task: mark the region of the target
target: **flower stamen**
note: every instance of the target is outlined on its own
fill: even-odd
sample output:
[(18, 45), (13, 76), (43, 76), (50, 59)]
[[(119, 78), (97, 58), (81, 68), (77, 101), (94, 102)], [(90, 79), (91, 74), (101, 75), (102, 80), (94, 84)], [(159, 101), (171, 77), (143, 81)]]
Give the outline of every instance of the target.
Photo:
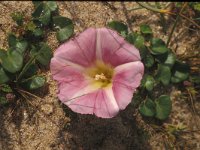
[(107, 80), (106, 76), (102, 73), (100, 75), (98, 74), (95, 75), (94, 79), (98, 81), (99, 80)]

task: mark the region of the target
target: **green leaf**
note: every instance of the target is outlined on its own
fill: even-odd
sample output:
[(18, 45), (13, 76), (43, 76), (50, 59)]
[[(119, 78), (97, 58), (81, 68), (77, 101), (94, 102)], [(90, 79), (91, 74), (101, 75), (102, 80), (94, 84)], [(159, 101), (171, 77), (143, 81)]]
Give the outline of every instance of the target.
[(2, 61), (2, 58), (6, 57), (6, 50), (2, 49), (0, 49), (0, 65)]
[(7, 99), (5, 97), (1, 96), (0, 97), (0, 105), (4, 105), (8, 103)]
[(47, 1), (46, 3), (48, 7), (51, 11), (54, 11), (58, 9), (58, 7), (55, 1)]
[(151, 43), (151, 53), (155, 55), (158, 55), (163, 54), (169, 51), (169, 50), (166, 46), (164, 42), (165, 41), (163, 41), (160, 39), (156, 38), (152, 38)]
[(45, 43), (40, 43), (39, 47), (32, 47), (31, 52), (30, 52), (32, 56), (36, 55), (36, 60), (43, 65), (48, 65), (50, 61), (50, 60), (52, 57), (53, 56), (52, 51), (49, 46)]
[(33, 64), (30, 64), (29, 68), (25, 71), (23, 76), (25, 77), (23, 78), (28, 78), (32, 76), (36, 75), (38, 68), (36, 65), (37, 64), (31, 63)]
[(148, 54), (148, 56), (147, 54), (145, 58), (144, 56), (144, 62), (146, 67), (148, 68), (152, 67), (154, 63), (154, 59), (152, 55), (150, 54)]
[(10, 86), (6, 84), (2, 84), (1, 86), (0, 84), (0, 90), (4, 92), (9, 93), (13, 92), (13, 91)]
[(67, 26), (69, 26), (73, 27), (73, 23), (72, 20), (66, 17), (60, 16), (57, 16), (53, 17), (53, 23), (56, 27), (63, 28)]
[(35, 10), (32, 15), (35, 19), (36, 18), (40, 17), (41, 14), (43, 10), (44, 4), (41, 2), (37, 3), (35, 3), (37, 6)]
[(153, 117), (155, 114), (155, 104), (152, 100), (148, 98), (148, 99), (145, 100), (145, 102), (141, 104), (139, 108), (139, 112), (143, 115), (147, 117)]
[(2, 68), (0, 64), (0, 84), (2, 84), (8, 82), (10, 80), (3, 68)]
[(110, 22), (106, 25), (109, 27), (115, 30), (119, 33), (125, 35), (123, 34), (127, 35), (128, 33), (128, 29), (127, 25), (124, 24), (124, 23), (117, 21), (113, 21), (111, 22)]
[(11, 14), (12, 19), (20, 26), (23, 24), (23, 15), (19, 12), (15, 12)]
[(33, 3), (35, 8), (36, 8), (43, 2), (41, 1), (32, 1), (32, 3)]
[(70, 25), (68, 26), (67, 26), (59, 30), (56, 34), (56, 36), (59, 42), (63, 42), (69, 39), (73, 34), (74, 30), (72, 26)]
[(170, 53), (169, 53), (167, 58), (164, 62), (164, 64), (170, 67), (171, 67), (175, 64), (176, 58), (176, 57), (172, 52)]
[(136, 37), (134, 42), (134, 46), (139, 49), (144, 47), (144, 41), (145, 41), (143, 36), (139, 35), (137, 36)]
[(14, 73), (18, 71), (22, 68), (23, 62), (23, 58), (21, 54), (19, 53), (21, 52), (10, 50), (8, 50), (5, 57), (2, 58), (2, 65), (5, 70), (11, 73)]
[(8, 35), (8, 43), (9, 47), (12, 47), (16, 45), (17, 39), (15, 35), (11, 33)]
[(155, 55), (163, 54), (169, 51), (168, 47), (167, 49), (166, 46), (160, 46), (158, 47), (152, 47), (151, 49), (151, 53)]
[(29, 90), (32, 90), (37, 89), (41, 87), (45, 84), (46, 80), (45, 77), (41, 76), (32, 76), (34, 77), (25, 80), (21, 82), (21, 86)]
[(190, 76), (189, 80), (194, 83), (199, 84), (200, 84), (200, 76), (196, 75), (191, 75), (193, 76)]
[(172, 69), (172, 75), (171, 82), (174, 83), (178, 83), (183, 81), (187, 79), (189, 76), (190, 67), (186, 64), (176, 61), (175, 64)]
[(163, 120), (167, 119), (172, 109), (172, 103), (169, 96), (165, 95), (161, 95), (155, 102), (156, 106), (156, 115), (155, 117), (161, 120)]
[(198, 3), (193, 6), (194, 10), (199, 11), (200, 11), (200, 3)]
[(47, 25), (48, 25), (50, 21), (51, 13), (49, 9), (45, 6), (44, 7), (43, 11), (45, 12), (42, 12), (39, 18), (39, 20), (42, 24)]
[(39, 28), (37, 28), (32, 32), (34, 36), (39, 37), (44, 35), (44, 31), (41, 29)]
[(67, 40), (73, 35), (74, 31), (74, 27), (72, 22), (71, 19), (64, 17), (60, 16), (56, 16), (54, 17), (53, 18), (53, 22), (55, 26), (55, 27), (59, 28), (59, 31), (57, 31), (56, 35), (59, 42), (63, 42)]
[(169, 67), (164, 65), (159, 64), (158, 67), (157, 78), (160, 82), (161, 81), (162, 84), (166, 86), (167, 85), (169, 84), (171, 77), (171, 71)]
[(49, 24), (51, 16), (51, 12), (47, 5), (46, 5), (42, 3), (40, 4), (39, 5), (33, 13), (32, 15), (34, 18), (34, 20), (39, 20), (42, 24), (47, 25)]
[(146, 76), (145, 85), (144, 84), (145, 88), (149, 91), (152, 91), (154, 87), (155, 81), (153, 77), (149, 75)]
[(28, 22), (26, 26), (26, 30), (33, 31), (35, 30), (37, 26), (35, 24), (32, 20), (31, 22)]
[(146, 34), (152, 34), (153, 33), (152, 30), (149, 25), (144, 25), (146, 24), (142, 25), (141, 24), (140, 29), (141, 33)]
[(21, 53), (24, 53), (28, 46), (28, 42), (24, 40), (23, 41), (17, 42), (16, 45), (15, 50)]
[(152, 38), (151, 42), (151, 46), (154, 47), (158, 47), (166, 44), (165, 43), (163, 40), (162, 40), (158, 38)]
[(171, 69), (175, 63), (176, 59), (176, 56), (171, 52), (167, 53), (165, 53), (161, 55), (157, 55), (156, 59), (161, 63), (162, 63), (170, 67)]
[(9, 34), (8, 39), (8, 43), (10, 48), (11, 48), (15, 51), (17, 51), (21, 53), (22, 55), (24, 53), (28, 46), (28, 42), (24, 40), (21, 40), (17, 39), (15, 35), (11, 34)]
[(126, 36), (126, 40), (130, 43), (132, 44), (137, 48), (138, 48), (139, 51), (142, 59), (146, 57), (148, 51), (145, 45), (144, 46), (144, 41), (145, 41), (143, 36), (136, 33), (132, 33), (134, 32), (131, 33)]
[(129, 43), (134, 44), (135, 40), (138, 35), (137, 33), (132, 32), (130, 33), (126, 36), (126, 39)]

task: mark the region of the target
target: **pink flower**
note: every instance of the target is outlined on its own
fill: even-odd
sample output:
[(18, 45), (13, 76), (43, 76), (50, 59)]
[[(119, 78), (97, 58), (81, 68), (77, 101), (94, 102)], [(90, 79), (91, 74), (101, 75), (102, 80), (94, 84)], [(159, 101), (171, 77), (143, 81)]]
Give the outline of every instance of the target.
[(140, 84), (144, 71), (144, 67), (141, 61), (139, 51), (135, 47), (124, 40), (124, 38), (119, 35), (114, 31), (110, 29), (104, 28), (97, 29), (93, 28), (89, 28), (76, 37), (61, 45), (56, 51), (51, 61), (50, 67), (53, 79), (58, 81), (58, 96), (60, 100), (74, 111), (83, 114), (94, 114), (99, 117), (106, 118), (110, 118), (116, 116), (119, 111), (125, 109), (126, 107), (131, 101), (134, 92)]

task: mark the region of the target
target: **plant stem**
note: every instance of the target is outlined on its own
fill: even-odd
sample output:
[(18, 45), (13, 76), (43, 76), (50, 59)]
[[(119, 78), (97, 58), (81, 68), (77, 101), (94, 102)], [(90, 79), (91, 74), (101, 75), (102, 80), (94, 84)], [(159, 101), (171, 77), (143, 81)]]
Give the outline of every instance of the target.
[(200, 18), (195, 18), (192, 20), (200, 20)]
[[(163, 31), (166, 35), (167, 30), (166, 32), (166, 20), (163, 13), (158, 14), (161, 15), (158, 17), (160, 17), (162, 28), (163, 26)], [(161, 9), (161, 6), (159, 2), (154, 2), (156, 3), (156, 7), (159, 9)]]
[(189, 18), (181, 14), (179, 15), (184, 18), (195, 25), (196, 26), (200, 29), (200, 26), (195, 22)]
[(173, 33), (174, 32), (178, 21), (180, 17), (180, 15), (177, 15), (176, 19), (173, 26), (168, 38), (167, 43), (167, 47), (168, 47)]
[[(178, 15), (174, 13), (169, 11), (169, 10), (162, 9), (158, 9), (150, 6), (147, 4), (142, 3), (144, 2), (137, 2), (139, 5), (149, 10), (159, 13), (167, 14), (172, 15)], [(179, 14), (179, 15), (187, 20), (192, 23), (200, 29), (200, 26), (195, 22), (189, 18), (181, 14)]]
[(170, 41), (172, 37), (172, 35), (174, 32), (177, 24), (180, 17), (180, 15), (184, 9), (186, 7), (187, 3), (184, 3), (179, 13), (178, 13), (173, 26), (167, 41), (167, 48), (169, 45)]
[(136, 7), (138, 8), (133, 8), (128, 10), (128, 11), (132, 11), (136, 10), (143, 9), (143, 7)]
[(173, 14), (176, 15), (174, 13), (170, 12), (170, 11), (165, 9), (161, 9), (155, 8), (149, 5), (142, 2), (137, 2), (139, 5), (149, 10), (159, 13), (169, 14)]
[(34, 55), (26, 64), (22, 70), (17, 78), (17, 81), (21, 78), (26, 71), (27, 71), (31, 64), (33, 62), (37, 55)]

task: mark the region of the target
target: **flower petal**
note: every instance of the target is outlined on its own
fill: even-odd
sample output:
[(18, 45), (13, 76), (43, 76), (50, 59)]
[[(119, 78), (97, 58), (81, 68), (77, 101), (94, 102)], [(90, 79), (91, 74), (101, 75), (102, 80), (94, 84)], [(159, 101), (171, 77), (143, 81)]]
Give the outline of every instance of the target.
[(85, 67), (90, 66), (93, 61), (95, 60), (96, 56), (95, 57), (96, 43), (96, 30), (93, 28), (89, 28), (75, 37), (75, 38), (70, 40), (63, 44), (55, 51), (54, 56), (55, 57), (63, 58), (64, 59), (77, 64), (81, 65)]
[(96, 58), (96, 51), (95, 53), (96, 48), (96, 44), (97, 30), (94, 28), (89, 28), (87, 29), (74, 39), (74, 40), (83, 52), (85, 57), (90, 61), (88, 62), (94, 62)]
[(67, 102), (63, 102), (67, 105), (75, 112), (77, 112), (83, 114), (93, 114), (93, 113), (97, 116), (103, 118), (111, 118), (115, 116), (119, 112), (119, 108), (113, 94), (112, 89), (113, 88), (108, 88), (110, 89), (100, 89), (89, 93), (81, 96), (74, 96), (76, 97), (72, 100)]
[(124, 110), (131, 101), (133, 96), (133, 92), (136, 90), (132, 88), (123, 84), (122, 84), (115, 82), (113, 84), (113, 89), (114, 95), (116, 99), (118, 105), (120, 109), (120, 110)]
[(95, 93), (98, 89), (90, 84), (86, 81), (78, 82), (79, 81), (75, 81), (69, 84), (62, 84), (60, 87), (60, 92), (58, 95), (60, 100), (74, 111), (82, 114), (93, 114), (94, 105), (95, 101)]
[[(97, 44), (97, 56), (98, 57), (100, 58), (98, 55), (102, 55), (101, 58), (102, 60), (107, 63), (109, 63), (115, 67), (116, 66), (126, 63), (140, 60), (140, 55), (138, 50), (132, 45), (125, 41), (123, 37), (120, 36), (117, 32), (110, 29), (104, 28), (100, 28), (102, 29), (98, 29), (97, 36), (97, 42), (95, 43), (99, 43), (101, 44)], [(101, 49), (101, 53), (99, 51), (100, 51)]]
[(74, 81), (66, 82), (60, 82), (58, 85), (59, 92), (58, 93), (58, 97), (63, 103), (71, 100), (72, 98), (73, 100), (73, 96), (83, 88), (88, 85), (87, 84), (87, 83), (83, 81), (85, 80), (72, 80)]
[(111, 118), (115, 116), (116, 116), (119, 111), (119, 107), (114, 96), (113, 92), (111, 87), (108, 88), (99, 90), (98, 94), (96, 98), (96, 100), (94, 112), (96, 116), (104, 118)]
[(93, 114), (94, 110), (94, 106), (95, 102), (96, 94), (94, 91), (93, 93), (91, 93), (84, 95), (80, 97), (78, 97), (71, 103), (70, 104), (66, 103), (64, 103), (75, 112), (83, 114)]
[(59, 99), (67, 105), (68, 105), (74, 102), (77, 98), (82, 97), (85, 95), (86, 95), (98, 90), (98, 87), (92, 85), (91, 83), (92, 82), (85, 79), (81, 80), (80, 78), (80, 80), (76, 80), (69, 82), (61, 82), (59, 85), (59, 91), (58, 95)]
[(133, 88), (137, 88), (140, 84), (140, 82), (144, 73), (144, 65), (139, 61), (135, 61), (137, 62), (132, 62), (128, 63), (118, 66), (115, 68), (114, 69), (115, 75), (114, 73), (113, 82), (123, 83), (122, 84), (129, 86)]
[(51, 59), (50, 69), (54, 80), (56, 80), (60, 82), (62, 81), (65, 82), (69, 82), (73, 80), (77, 80), (78, 78), (78, 80), (83, 79), (83, 76), (81, 72), (85, 69), (82, 66), (69, 62), (60, 58), (57, 58), (55, 57)]
[(133, 94), (134, 93), (136, 88), (140, 85), (140, 82), (142, 78), (144, 72), (144, 68), (143, 64), (139, 61), (135, 62), (133, 62), (124, 64), (119, 66), (115, 68), (115, 74), (113, 78), (113, 89), (114, 95), (119, 106), (121, 110), (125, 109), (126, 107), (131, 101)]

